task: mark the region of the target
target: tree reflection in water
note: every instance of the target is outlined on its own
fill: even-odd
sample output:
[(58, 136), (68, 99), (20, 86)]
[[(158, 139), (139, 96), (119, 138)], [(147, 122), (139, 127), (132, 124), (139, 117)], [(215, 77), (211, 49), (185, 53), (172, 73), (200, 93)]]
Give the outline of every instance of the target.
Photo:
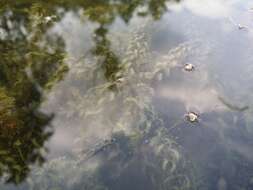
[[(100, 0), (79, 0), (69, 1), (65, 0), (61, 1), (36, 2), (25, 0), (15, 1), (7, 1), (5, 0), (0, 2), (0, 52), (1, 56), (0, 63), (0, 174), (6, 182), (18, 184), (24, 181), (30, 171), (30, 164), (42, 164), (45, 160), (46, 149), (44, 144), (52, 134), (53, 127), (49, 124), (53, 120), (53, 115), (48, 115), (39, 110), (44, 99), (44, 94), (50, 91), (51, 88), (64, 77), (68, 70), (68, 66), (64, 61), (66, 57), (65, 46), (63, 40), (57, 35), (50, 36), (46, 33), (53, 25), (56, 21), (60, 20), (66, 11), (83, 9), (83, 14), (92, 22), (99, 24), (98, 28), (94, 31), (95, 35), (94, 40), (97, 45), (90, 51), (94, 56), (103, 57), (102, 66), (106, 80), (113, 82), (118, 79), (116, 75), (121, 68), (119, 59), (110, 47), (110, 42), (107, 38), (108, 28), (118, 17), (122, 18), (126, 23), (129, 22), (135, 13), (142, 17), (151, 15), (154, 19), (159, 19), (166, 11), (166, 4), (171, 0), (131, 0), (133, 1), (121, 0), (108, 1)], [(64, 11), (59, 11), (61, 7)]]
[(36, 11), (28, 13), (11, 6), (1, 11), (1, 29), (2, 33), (1, 37), (0, 50), (1, 57), (0, 64), (0, 149), (0, 175), (3, 176), (5, 181), (18, 184), (26, 178), (30, 171), (29, 166), (34, 163), (41, 164), (45, 161), (44, 156), (46, 151), (44, 144), (52, 134), (52, 128), (49, 123), (53, 119), (53, 115), (47, 115), (40, 111), (40, 106), (44, 99), (43, 96), (44, 91), (49, 91), (52, 86), (62, 79), (68, 69), (67, 65), (63, 62), (64, 58), (64, 44), (61, 39), (56, 36), (47, 37), (45, 33), (50, 24), (43, 23), (40, 17), (36, 17), (40, 13)]

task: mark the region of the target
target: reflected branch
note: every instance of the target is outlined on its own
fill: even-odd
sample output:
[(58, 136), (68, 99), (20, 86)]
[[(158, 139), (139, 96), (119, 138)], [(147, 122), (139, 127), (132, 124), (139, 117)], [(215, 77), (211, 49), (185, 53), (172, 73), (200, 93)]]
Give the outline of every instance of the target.
[(135, 14), (142, 16), (150, 16), (155, 19), (159, 19), (166, 11), (167, 3), (175, 1), (169, 0), (87, 0), (60, 1), (56, 0), (48, 1), (31, 1), (27, 0), (11, 1), (4, 0), (0, 2), (0, 113), (0, 174), (6, 182), (11, 183), (18, 184), (24, 181), (30, 172), (30, 164), (42, 164), (45, 160), (45, 143), (52, 134), (52, 127), (50, 124), (55, 115), (46, 114), (40, 111), (41, 104), (45, 101), (44, 94), (50, 91), (58, 82), (62, 80), (68, 71), (68, 67), (64, 61), (66, 57), (65, 46), (63, 39), (56, 35), (50, 36), (46, 33), (53, 25), (54, 22), (58, 21), (70, 10), (75, 11), (82, 10), (85, 17), (90, 21), (99, 25), (94, 32), (94, 36), (95, 47), (91, 48), (91, 53), (98, 58), (104, 71), (105, 78), (110, 82), (114, 82), (118, 79), (117, 75), (122, 68), (120, 60), (110, 46), (111, 44), (107, 37), (109, 27), (119, 17), (127, 24)]

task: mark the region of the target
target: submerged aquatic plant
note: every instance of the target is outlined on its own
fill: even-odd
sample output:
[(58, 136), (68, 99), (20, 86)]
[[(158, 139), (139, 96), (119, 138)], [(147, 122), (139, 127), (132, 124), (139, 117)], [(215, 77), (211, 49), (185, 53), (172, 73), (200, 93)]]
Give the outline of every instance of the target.
[[(88, 163), (94, 162), (99, 163), (93, 171), (93, 175), (97, 175), (113, 162), (116, 166), (107, 171), (107, 176), (114, 176), (113, 179), (120, 180), (121, 176), (135, 163), (142, 157), (144, 161), (139, 166), (155, 188), (163, 190), (169, 187), (172, 189), (194, 189), (194, 183), (190, 168), (176, 143), (152, 106), (152, 99), (155, 93), (152, 84), (163, 77), (170, 73), (171, 69), (177, 67), (185, 61), (188, 56), (192, 55), (196, 55), (197, 51), (194, 50), (195, 42), (189, 42), (183, 43), (172, 49), (166, 55), (160, 55), (151, 51), (150, 44), (152, 25), (148, 22), (146, 24), (133, 30), (126, 34), (118, 31), (110, 35), (115, 36), (111, 39), (109, 35), (110, 44), (104, 44), (102, 50), (107, 51), (98, 54), (93, 51), (82, 59), (71, 63), (68, 79), (62, 87), (55, 90), (52, 96), (59, 96), (59, 110), (59, 114), (64, 117), (68, 116), (68, 120), (74, 119), (79, 120), (84, 126), (77, 129), (81, 131), (78, 137), (78, 146), (81, 151), (73, 152), (74, 158), (80, 167), (87, 167)], [(117, 48), (118, 38), (114, 37), (117, 36), (125, 42), (121, 44), (121, 48)], [(113, 48), (117, 50), (112, 56), (107, 48)], [(117, 139), (107, 147), (108, 141), (103, 139)], [(116, 56), (121, 59), (108, 59), (108, 52), (112, 57)], [(60, 94), (65, 101), (60, 103), (61, 98)], [(122, 138), (126, 140), (122, 144)], [(105, 63), (109, 66), (105, 68)]]

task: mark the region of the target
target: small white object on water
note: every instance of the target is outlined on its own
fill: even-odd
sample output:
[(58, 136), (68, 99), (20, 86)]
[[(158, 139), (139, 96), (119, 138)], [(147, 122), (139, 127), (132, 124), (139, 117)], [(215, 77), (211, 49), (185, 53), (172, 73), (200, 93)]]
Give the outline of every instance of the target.
[(186, 117), (188, 121), (193, 122), (197, 122), (199, 117), (198, 114), (197, 114), (193, 112), (190, 112), (186, 114)]
[(195, 68), (193, 64), (189, 63), (188, 63), (184, 65), (184, 70), (187, 71), (193, 71)]
[(238, 24), (238, 28), (239, 30), (246, 29), (248, 28), (245, 26), (240, 25), (242, 24)]
[(47, 16), (44, 18), (45, 22), (45, 23), (49, 23), (50, 22), (57, 17), (54, 15), (51, 16)]
[(45, 22), (47, 23), (51, 21), (52, 19), (52, 17), (48, 16), (45, 17)]
[(123, 78), (119, 78), (115, 81), (118, 83), (122, 83), (126, 80)]
[(244, 29), (248, 29), (248, 27), (246, 26), (242, 26), (244, 25), (239, 24), (236, 22), (235, 22), (233, 18), (229, 17), (230, 22), (234, 25), (240, 30)]

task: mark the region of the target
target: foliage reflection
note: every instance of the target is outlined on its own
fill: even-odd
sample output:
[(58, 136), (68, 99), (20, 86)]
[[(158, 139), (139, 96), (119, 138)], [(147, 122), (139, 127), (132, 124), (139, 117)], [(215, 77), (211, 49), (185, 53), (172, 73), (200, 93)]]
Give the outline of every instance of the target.
[(53, 36), (47, 34), (48, 30), (70, 10), (78, 11), (82, 8), (84, 16), (92, 22), (100, 24), (94, 32), (95, 47), (90, 50), (92, 54), (99, 57), (103, 57), (102, 68), (106, 79), (110, 81), (117, 80), (117, 73), (121, 68), (119, 59), (110, 47), (110, 42), (107, 38), (108, 28), (118, 17), (128, 23), (135, 14), (139, 16), (151, 16), (155, 19), (159, 19), (166, 11), (166, 4), (171, 0), (115, 0), (107, 1), (101, 0), (69, 1), (65, 0), (61, 1), (52, 0), (47, 2), (43, 1), (30, 1), (26, 0), (14, 1), (9, 1), (5, 0), (0, 2), (0, 112), (0, 174), (6, 182), (18, 184), (24, 181), (30, 171), (30, 164), (42, 164), (45, 160), (45, 155), (46, 149), (44, 144), (52, 134), (52, 128), (49, 123), (53, 120), (53, 115), (48, 115), (39, 110), (44, 99), (44, 94), (50, 91), (55, 84), (64, 78), (68, 71), (68, 67), (64, 60), (66, 59), (65, 45), (63, 39), (55, 34)]

